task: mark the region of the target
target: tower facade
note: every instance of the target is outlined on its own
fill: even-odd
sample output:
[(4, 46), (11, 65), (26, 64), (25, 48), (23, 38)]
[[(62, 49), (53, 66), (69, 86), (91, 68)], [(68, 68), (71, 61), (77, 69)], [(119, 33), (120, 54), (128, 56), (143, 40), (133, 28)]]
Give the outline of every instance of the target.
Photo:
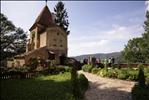
[[(41, 12), (37, 18), (34, 23), (29, 30), (30, 32), (30, 38), (27, 45), (26, 52), (26, 53), (35, 51), (41, 48), (46, 48), (48, 52), (50, 52), (54, 54), (55, 54), (55, 59), (58, 64), (60, 61), (59, 57), (63, 55), (67, 56), (67, 34), (63, 29), (56, 25), (54, 16), (52, 14), (47, 6), (48, 5), (46, 5)], [(35, 55), (41, 58), (44, 58), (45, 60), (45, 57), (42, 56), (47, 56), (48, 55)], [(47, 60), (48, 58), (46, 57), (46, 58)]]
[(42, 11), (41, 12), (33, 24), (30, 28), (29, 31), (30, 31), (29, 38), (28, 42), (26, 46), (26, 52), (22, 54), (15, 56), (13, 60), (9, 61), (8, 60), (7, 66), (12, 67), (12, 66), (17, 67), (18, 67), (29, 64), (31, 58), (35, 58), (44, 60), (45, 61), (54, 60), (55, 62), (55, 64), (60, 64), (62, 56), (66, 56), (67, 58), (67, 35), (68, 35), (62, 28), (57, 25), (56, 26), (54, 15), (55, 14), (51, 13), (47, 5), (42, 9)]

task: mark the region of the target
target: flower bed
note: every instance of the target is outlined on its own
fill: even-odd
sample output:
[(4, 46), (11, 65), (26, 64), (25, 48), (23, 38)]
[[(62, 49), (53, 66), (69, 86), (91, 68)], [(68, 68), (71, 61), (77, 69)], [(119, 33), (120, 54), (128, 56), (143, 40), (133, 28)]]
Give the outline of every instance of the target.
[[(106, 68), (108, 69), (104, 68), (94, 68), (90, 65), (84, 65), (82, 68), (82, 70), (86, 72), (90, 72), (94, 74), (96, 74), (103, 77), (115, 78), (124, 80), (137, 81), (137, 80), (138, 70), (139, 72), (138, 68), (120, 68), (122, 69), (114, 68)], [(149, 82), (149, 68), (148, 67), (144, 68), (144, 69), (146, 81), (148, 84)]]

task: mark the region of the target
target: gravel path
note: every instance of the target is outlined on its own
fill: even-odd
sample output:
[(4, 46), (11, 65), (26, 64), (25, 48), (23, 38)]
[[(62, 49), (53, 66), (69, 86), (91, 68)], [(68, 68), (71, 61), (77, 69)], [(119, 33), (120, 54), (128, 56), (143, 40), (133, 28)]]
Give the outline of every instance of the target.
[(99, 76), (91, 74), (92, 73), (88, 73), (81, 71), (78, 72), (81, 73), (82, 73), (88, 78), (90, 86), (88, 90), (86, 91), (85, 96), (85, 100), (131, 100), (131, 89), (135, 83), (136, 82), (126, 81), (115, 79), (103, 78)]

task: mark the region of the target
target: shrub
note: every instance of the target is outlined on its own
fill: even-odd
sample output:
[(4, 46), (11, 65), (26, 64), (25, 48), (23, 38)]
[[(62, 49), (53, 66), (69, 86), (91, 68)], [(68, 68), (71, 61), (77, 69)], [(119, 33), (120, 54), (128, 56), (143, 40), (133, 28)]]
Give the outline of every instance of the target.
[(46, 68), (42, 70), (41, 73), (41, 74), (45, 75), (49, 75), (51, 72), (50, 73), (50, 68)]
[(71, 67), (67, 66), (63, 67), (65, 68), (65, 72), (71, 72)]
[(118, 72), (114, 69), (108, 69), (107, 75), (105, 76), (112, 78), (117, 78)]
[(102, 70), (98, 71), (97, 75), (99, 75), (103, 77), (106, 77), (108, 72), (107, 69), (100, 69)]
[(100, 71), (100, 68), (94, 68), (90, 71), (94, 74), (95, 74), (99, 73), (97, 72)]
[(130, 69), (128, 73), (129, 73), (128, 81), (129, 80), (137, 81), (135, 80), (137, 80), (138, 72), (138, 71), (131, 69)]
[(141, 87), (137, 84), (132, 88), (132, 90), (131, 95), (132, 93), (132, 99), (135, 100), (149, 100), (149, 86)]
[(79, 84), (82, 91), (83, 89), (83, 93), (88, 89), (89, 85), (88, 79), (83, 75), (85, 74), (79, 74), (78, 76)]
[(0, 73), (3, 73), (8, 71), (8, 68), (6, 67), (0, 67)]
[(63, 66), (57, 66), (55, 67), (54, 65), (53, 67), (49, 67), (49, 69), (48, 69), (50, 74), (57, 74), (65, 72), (65, 67)]
[(23, 66), (19, 68), (17, 68), (18, 71), (23, 72), (28, 72), (30, 69), (31, 68), (27, 66)]
[(59, 66), (55, 67), (55, 73), (65, 72), (65, 70), (64, 66)]
[(83, 65), (82, 70), (86, 72), (91, 72), (91, 71), (93, 67), (90, 65)]
[(118, 69), (118, 74), (117, 78), (122, 79), (123, 80), (128, 79), (129, 75), (129, 72), (128, 74), (129, 70), (127, 69), (120, 69), (119, 71)]
[(145, 69), (144, 67), (144, 71), (149, 73), (149, 67), (148, 65)]
[(147, 73), (146, 76), (146, 82), (149, 86), (149, 73)]
[(30, 66), (31, 70), (35, 70), (37, 68), (38, 64), (38, 59), (36, 58), (30, 58), (29, 63), (29, 68)]
[(73, 94), (76, 100), (77, 100), (82, 97), (82, 96), (79, 85), (78, 76), (77, 72), (75, 68), (72, 68), (71, 72), (71, 76), (72, 88)]
[(145, 82), (144, 69), (143, 71), (144, 66), (142, 64), (137, 66), (139, 66), (138, 81), (138, 85), (141, 87), (145, 87)]
[(112, 66), (113, 70), (115, 68), (119, 68), (119, 65), (113, 64)]

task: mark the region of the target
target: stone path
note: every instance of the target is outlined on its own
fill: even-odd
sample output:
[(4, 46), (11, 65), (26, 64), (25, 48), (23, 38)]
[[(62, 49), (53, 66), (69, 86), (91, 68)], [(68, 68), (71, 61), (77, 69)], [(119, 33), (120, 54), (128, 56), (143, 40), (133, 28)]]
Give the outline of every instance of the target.
[(86, 91), (85, 96), (85, 100), (132, 100), (131, 97), (131, 88), (134, 86), (135, 82), (127, 81), (120, 80), (116, 79), (103, 78), (99, 76), (89, 73), (83, 72), (84, 71), (79, 71), (79, 73), (82, 73), (88, 78), (90, 86), (88, 90)]

